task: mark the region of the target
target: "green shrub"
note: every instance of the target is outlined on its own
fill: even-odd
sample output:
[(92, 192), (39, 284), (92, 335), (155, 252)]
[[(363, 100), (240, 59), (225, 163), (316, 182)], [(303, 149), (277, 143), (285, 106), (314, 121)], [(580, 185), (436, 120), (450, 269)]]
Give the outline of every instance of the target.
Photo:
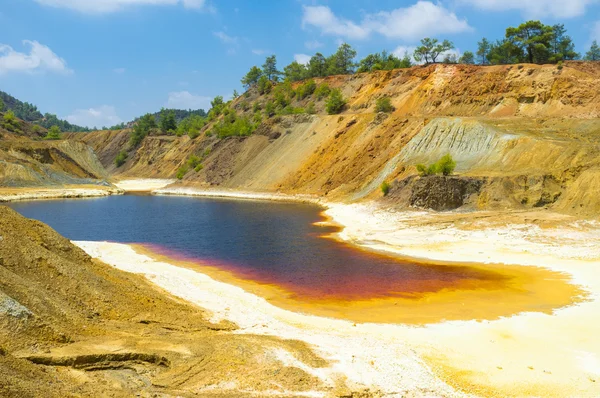
[(307, 109), (306, 107), (306, 112), (309, 114), (316, 114), (316, 111), (314, 102), (310, 102), (308, 105)]
[(438, 170), (441, 173), (446, 176), (447, 176), (451, 175), (454, 171), (456, 166), (456, 162), (455, 162), (450, 154), (448, 154), (443, 157), (437, 162)]
[(203, 169), (203, 165), (201, 164), (197, 164), (199, 165), (196, 165), (195, 169), (194, 167), (195, 172), (198, 172), (202, 170)]
[(390, 185), (386, 182), (384, 181), (380, 186), (380, 188), (384, 196), (387, 196), (389, 193), (390, 189)]
[(315, 91), (317, 87), (315, 81), (311, 79), (302, 84), (297, 88), (296, 93), (297, 97), (301, 100), (307, 97), (312, 95)]
[(257, 86), (258, 90), (261, 95), (270, 93), (270, 92), (272, 88), (272, 83), (268, 77), (264, 75), (263, 74), (258, 81)]
[(188, 167), (189, 168), (194, 168), (198, 165), (200, 164), (201, 160), (198, 156), (194, 155), (191, 155), (188, 159), (186, 163)]
[(206, 118), (204, 118), (198, 115), (192, 115), (187, 117), (180, 122), (177, 128), (176, 135), (179, 136), (186, 134), (192, 139), (194, 139), (200, 135), (200, 132), (207, 122)]
[(8, 110), (3, 116), (2, 122), (2, 126), (7, 130), (15, 132), (19, 130), (19, 124), (17, 119), (13, 111), (12, 110)]
[(253, 133), (257, 126), (246, 117), (237, 117), (234, 112), (224, 116), (224, 119), (213, 126), (212, 133), (216, 135), (220, 138), (223, 138), (231, 136), (248, 136)]
[(255, 113), (261, 110), (262, 108), (261, 104), (257, 101), (253, 103), (253, 112)]
[(416, 165), (417, 170), (421, 176), (427, 176), (439, 174), (443, 174), (444, 176), (448, 176), (452, 174), (456, 166), (456, 162), (455, 162), (450, 154), (447, 154), (439, 160), (439, 161), (428, 166), (421, 164)]
[(326, 109), (329, 114), (339, 114), (344, 108), (346, 104), (346, 100), (344, 99), (340, 90), (337, 89), (332, 90), (326, 103)]
[(188, 171), (188, 168), (185, 166), (183, 166), (178, 169), (176, 174), (176, 178), (180, 180), (184, 178), (184, 177)]
[(45, 137), (43, 138), (46, 140), (57, 140), (61, 138), (61, 132), (59, 127), (55, 125), (48, 130), (48, 131)]
[(317, 88), (314, 93), (318, 100), (321, 100), (329, 95), (331, 91), (330, 87), (325, 83), (321, 83)]
[(266, 103), (265, 110), (265, 116), (267, 116), (269, 118), (275, 115), (276, 113), (275, 106), (273, 102), (270, 101)]
[(389, 97), (382, 97), (377, 99), (376, 104), (375, 111), (378, 112), (383, 112), (388, 113), (393, 112), (395, 108), (393, 106)]
[(305, 112), (304, 108), (300, 108), (300, 107), (297, 108), (290, 105), (289, 105), (284, 108), (280, 110), (281, 111), (277, 114), (284, 115), (300, 114), (305, 113)]
[(127, 152), (124, 150), (122, 150), (116, 157), (114, 161), (116, 167), (120, 167), (125, 163), (128, 156)]

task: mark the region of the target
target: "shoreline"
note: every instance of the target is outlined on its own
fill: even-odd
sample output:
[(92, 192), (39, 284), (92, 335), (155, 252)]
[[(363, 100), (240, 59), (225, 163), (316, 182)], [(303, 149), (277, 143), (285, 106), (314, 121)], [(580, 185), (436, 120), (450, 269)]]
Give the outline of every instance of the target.
[(88, 187), (63, 187), (51, 188), (47, 187), (41, 188), (34, 187), (28, 188), (0, 188), (0, 203), (35, 200), (63, 199), (74, 198), (89, 198), (104, 197), (114, 195), (121, 195), (125, 192), (119, 188), (96, 186), (91, 185)]
[[(214, 320), (227, 319), (240, 325), (239, 333), (264, 334), (305, 341), (333, 363), (331, 372), (347, 378), (352, 384), (391, 394), (466, 396), (471, 394), (489, 396), (598, 396), (600, 392), (600, 346), (597, 336), (600, 332), (600, 276), (596, 273), (600, 262), (600, 224), (595, 221), (580, 221), (552, 213), (522, 213), (498, 214), (491, 212), (476, 214), (463, 213), (393, 212), (371, 203), (345, 205), (319, 202), (326, 207), (324, 214), (345, 227), (337, 238), (364, 247), (424, 259), (513, 264), (541, 267), (570, 275), (571, 281), (589, 292), (589, 300), (555, 310), (552, 314), (528, 312), (491, 321), (449, 321), (418, 327), (400, 324), (353, 323), (348, 321), (298, 313), (274, 306), (265, 299), (232, 285), (217, 281), (207, 275), (137, 253), (132, 247), (113, 243), (77, 242), (88, 254), (120, 269), (143, 274), (160, 287), (213, 313)], [(549, 217), (558, 227), (548, 228), (540, 216)], [(235, 196), (253, 200), (250, 193)], [(194, 196), (211, 196), (211, 192), (204, 191)], [(268, 199), (261, 193), (257, 200)]]
[(277, 193), (260, 193), (247, 191), (225, 190), (203, 190), (193, 187), (179, 186), (167, 187), (151, 191), (153, 195), (170, 196), (186, 196), (212, 198), (220, 198), (246, 200), (259, 201), (275, 201), (295, 203), (306, 203), (315, 204), (327, 207), (327, 202), (317, 196), (296, 194), (292, 195)]
[[(537, 267), (569, 275), (571, 282), (588, 292), (588, 300), (557, 309), (551, 313), (525, 312), (488, 321), (466, 320), (445, 321), (418, 326), (403, 324), (359, 323), (298, 312), (273, 305), (269, 300), (235, 285), (217, 280), (200, 271), (182, 267), (167, 258), (157, 259), (136, 251), (134, 246), (108, 242), (74, 242), (91, 256), (121, 270), (143, 275), (158, 287), (211, 313), (213, 322), (227, 320), (238, 324), (240, 334), (266, 335), (305, 342), (332, 365), (319, 371), (321, 379), (330, 384), (342, 379), (355, 390), (367, 389), (385, 396), (550, 396), (600, 396), (600, 318), (600, 275), (596, 272), (600, 262), (600, 222), (591, 220), (586, 221), (548, 212), (523, 212), (435, 213), (420, 211), (395, 211), (383, 208), (376, 203), (341, 204), (320, 201), (310, 201), (324, 207), (325, 224), (336, 224), (344, 228), (329, 237), (360, 248), (426, 260), (485, 264), (498, 263)], [(299, 201), (284, 195), (254, 194), (247, 192), (203, 191), (187, 188), (185, 195), (261, 200)], [(166, 189), (172, 195), (182, 194), (181, 188)]]

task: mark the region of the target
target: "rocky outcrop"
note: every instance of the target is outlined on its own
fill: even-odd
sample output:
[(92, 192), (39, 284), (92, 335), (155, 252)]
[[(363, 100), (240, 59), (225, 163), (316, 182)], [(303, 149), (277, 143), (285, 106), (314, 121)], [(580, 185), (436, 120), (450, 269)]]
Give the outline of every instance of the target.
[(426, 176), (428, 177), (409, 177), (401, 181), (393, 183), (389, 194), (386, 198), (386, 201), (390, 201), (400, 205), (405, 204), (411, 207), (415, 207), (440, 211), (455, 210), (467, 204), (471, 204), (480, 193), (485, 181), (480, 179), (464, 177)]

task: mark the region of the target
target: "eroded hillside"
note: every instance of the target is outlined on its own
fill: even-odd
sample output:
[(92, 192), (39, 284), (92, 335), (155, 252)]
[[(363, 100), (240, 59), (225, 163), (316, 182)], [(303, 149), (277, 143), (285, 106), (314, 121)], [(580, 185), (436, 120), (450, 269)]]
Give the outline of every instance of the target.
[(108, 186), (107, 180), (109, 175), (102, 164), (97, 158), (92, 148), (82, 142), (63, 140), (44, 140), (47, 131), (39, 126), (17, 119), (12, 124), (0, 123), (0, 186), (4, 189), (30, 187), (56, 187), (68, 185), (97, 185)]
[[(440, 65), (315, 79), (317, 84), (325, 83), (331, 88), (340, 88), (348, 103), (341, 115), (327, 115), (324, 101), (313, 96), (292, 99), (292, 107), (307, 109), (314, 102), (314, 114), (263, 116), (261, 124), (251, 136), (222, 138), (209, 135), (214, 123), (208, 124), (197, 138), (149, 135), (131, 152), (125, 164), (118, 168), (113, 164), (117, 153), (128, 147), (129, 131), (74, 134), (69, 138), (83, 141), (93, 147), (104, 166), (118, 177), (175, 177), (179, 168), (194, 154), (203, 166), (185, 173), (181, 183), (246, 190), (312, 194), (338, 200), (353, 200), (382, 197), (379, 187), (384, 180), (392, 185), (387, 200), (399, 206), (411, 205), (442, 209), (464, 206), (477, 209), (549, 207), (556, 210), (589, 215), (596, 214), (600, 206), (600, 65), (596, 63), (570, 62), (562, 66), (515, 65), (482, 67), (463, 65)], [(433, 163), (449, 152), (457, 162), (456, 176), (447, 178), (417, 177), (416, 163)], [(274, 98), (273, 94), (261, 95), (252, 89), (231, 104), (238, 115), (252, 116)], [(391, 113), (375, 113), (376, 99), (388, 96), (396, 109)], [(453, 197), (452, 203), (446, 202), (445, 197)]]
[(228, 396), (277, 394), (282, 396), (321, 395), (334, 392), (349, 394), (342, 381), (332, 384), (314, 375), (329, 364), (312, 352), (305, 343), (265, 336), (232, 333), (237, 327), (229, 322), (211, 323), (203, 310), (167, 294), (141, 276), (120, 271), (90, 258), (85, 252), (44, 224), (26, 219), (4, 206), (0, 206), (0, 375), (0, 397), (133, 396)]

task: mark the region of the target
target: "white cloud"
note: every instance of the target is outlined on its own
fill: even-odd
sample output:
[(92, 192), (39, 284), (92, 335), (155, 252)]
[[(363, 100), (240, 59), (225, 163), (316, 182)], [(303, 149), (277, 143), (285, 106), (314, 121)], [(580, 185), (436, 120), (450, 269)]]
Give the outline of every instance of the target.
[(212, 98), (204, 96), (200, 96), (192, 94), (187, 91), (182, 91), (178, 92), (170, 92), (166, 106), (167, 108), (182, 109), (209, 109)]
[(311, 56), (310, 55), (302, 54), (294, 54), (294, 60), (299, 63), (304, 65), (308, 64), (311, 58)]
[(205, 9), (211, 12), (212, 8), (206, 6), (206, 0), (34, 0), (39, 3), (46, 6), (50, 6), (58, 8), (65, 8), (88, 14), (103, 14), (121, 11), (128, 8), (136, 6), (153, 5), (173, 5), (182, 4), (185, 8), (198, 10)]
[(364, 25), (388, 38), (397, 38), (409, 40), (414, 39), (419, 39), (428, 36), (434, 36), (441, 34), (457, 33), (471, 31), (472, 29), (465, 19), (459, 19), (456, 15), (439, 4), (435, 4), (428, 1), (419, 1), (415, 4), (406, 8), (399, 8), (388, 12), (384, 11), (374, 14), (368, 15), (365, 20)]
[(599, 2), (599, 0), (459, 0), (459, 3), (471, 5), (484, 10), (499, 11), (517, 10), (522, 12), (529, 17), (544, 17), (549, 16), (553, 17), (568, 18), (576, 17), (584, 14), (587, 6)]
[(117, 74), (123, 74), (127, 71), (126, 70), (125, 68), (117, 68), (113, 69), (113, 72)]
[(0, 74), (12, 72), (26, 72), (30, 73), (47, 71), (64, 74), (69, 74), (74, 71), (68, 68), (65, 60), (54, 53), (50, 48), (35, 41), (24, 40), (23, 44), (31, 47), (29, 53), (15, 51), (11, 46), (0, 44)]
[(465, 19), (460, 19), (457, 15), (445, 8), (440, 4), (435, 4), (429, 1), (419, 1), (410, 7), (402, 8), (365, 15), (362, 21), (358, 23), (337, 17), (328, 6), (305, 6), (302, 21), (302, 27), (313, 26), (320, 29), (323, 34), (352, 39), (365, 39), (374, 32), (378, 33), (389, 38), (412, 40), (426, 36), (435, 36), (439, 34), (444, 34), (464, 32), (473, 30)]
[(304, 43), (306, 48), (312, 50), (325, 46), (324, 45), (323, 43), (318, 41), (319, 40), (314, 40), (312, 41), (307, 41)]
[(262, 49), (252, 49), (251, 52), (256, 55), (262, 55), (266, 53), (266, 51)]
[(366, 38), (369, 34), (369, 30), (356, 24), (351, 21), (339, 18), (335, 16), (329, 7), (323, 6), (304, 6), (303, 11), (302, 26), (305, 27), (308, 25), (314, 26), (321, 29), (323, 33), (337, 36), (341, 36), (354, 39), (359, 39)]
[(229, 44), (237, 44), (238, 42), (238, 38), (236, 37), (230, 36), (225, 33), (226, 32), (220, 31), (216, 31), (218, 32), (213, 32), (213, 35), (218, 38), (224, 43)]
[(106, 105), (104, 105), (97, 108), (81, 109), (77, 109), (70, 115), (66, 117), (66, 120), (73, 124), (91, 128), (96, 127), (100, 128), (104, 126), (108, 127), (113, 126), (122, 122), (122, 119), (117, 115), (115, 107)]

